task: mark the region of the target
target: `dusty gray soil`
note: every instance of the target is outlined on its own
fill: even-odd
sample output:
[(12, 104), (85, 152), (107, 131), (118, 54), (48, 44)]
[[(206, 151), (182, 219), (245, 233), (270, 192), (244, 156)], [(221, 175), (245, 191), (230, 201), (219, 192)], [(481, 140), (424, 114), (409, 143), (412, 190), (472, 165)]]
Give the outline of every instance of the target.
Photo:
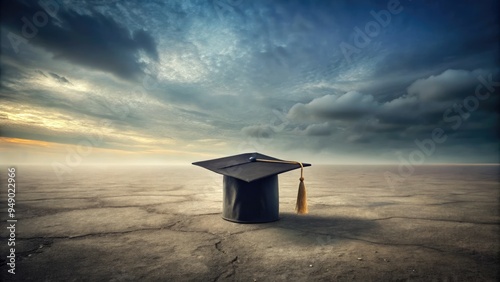
[[(138, 174), (137, 169), (86, 168), (76, 171), (60, 183), (49, 169), (18, 168), (16, 248), (16, 275), (7, 274), (6, 256), (7, 252), (6, 229), (2, 227), (0, 245), (1, 256), (0, 277), (4, 281), (300, 281), (496, 281), (499, 277), (499, 189), (496, 169), (423, 167), (395, 187), (388, 186), (382, 174), (389, 168), (379, 167), (316, 167), (306, 170), (306, 185), (308, 189), (310, 214), (305, 216), (294, 215), (293, 208), (298, 182), (295, 175), (280, 175), (281, 221), (263, 224), (235, 224), (220, 218), (221, 200), (220, 177), (195, 168), (171, 168), (167, 174), (164, 168), (154, 167)], [(2, 226), (6, 226), (5, 198), (2, 193)]]

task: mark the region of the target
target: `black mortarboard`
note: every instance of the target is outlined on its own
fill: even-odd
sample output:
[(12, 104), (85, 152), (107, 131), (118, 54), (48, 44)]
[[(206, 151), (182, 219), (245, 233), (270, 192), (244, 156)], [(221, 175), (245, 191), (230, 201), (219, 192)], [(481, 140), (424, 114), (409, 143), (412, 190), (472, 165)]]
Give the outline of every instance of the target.
[[(309, 164), (291, 161), (285, 161), (257, 153), (246, 153), (243, 154), (193, 163), (193, 165), (197, 165), (212, 171), (223, 175), (223, 218), (230, 221), (248, 223), (267, 222), (274, 221), (279, 219), (279, 203), (278, 174), (311, 165)], [(298, 213), (307, 213), (307, 206), (305, 200), (305, 187), (303, 183), (303, 178), (301, 174), (297, 207)]]

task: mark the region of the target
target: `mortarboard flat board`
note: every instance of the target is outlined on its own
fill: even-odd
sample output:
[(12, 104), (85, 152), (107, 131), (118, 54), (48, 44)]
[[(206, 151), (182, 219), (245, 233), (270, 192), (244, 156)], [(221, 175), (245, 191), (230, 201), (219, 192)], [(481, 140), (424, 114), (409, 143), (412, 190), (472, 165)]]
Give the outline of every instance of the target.
[[(254, 223), (275, 221), (279, 219), (279, 205), (278, 174), (296, 169), (301, 168), (301, 164), (297, 162), (292, 162), (280, 160), (272, 157), (257, 153), (247, 153), (237, 155), (193, 163), (193, 164), (223, 175), (223, 218), (230, 221), (244, 223)], [(310, 164), (302, 163), (303, 168), (311, 165)]]

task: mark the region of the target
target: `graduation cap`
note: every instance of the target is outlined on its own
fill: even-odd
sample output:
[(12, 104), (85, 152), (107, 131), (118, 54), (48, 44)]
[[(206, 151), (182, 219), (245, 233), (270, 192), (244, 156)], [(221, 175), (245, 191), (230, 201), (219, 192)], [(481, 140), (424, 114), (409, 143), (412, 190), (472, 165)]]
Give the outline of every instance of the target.
[(278, 174), (300, 168), (301, 174), (296, 209), (297, 213), (302, 214), (307, 213), (307, 209), (306, 194), (303, 175), (303, 168), (312, 165), (294, 161), (285, 161), (261, 154), (257, 153), (246, 153), (237, 155), (215, 159), (197, 162), (193, 164), (223, 175), (223, 218), (230, 221), (245, 223), (251, 223), (275, 221), (279, 219), (279, 203)]

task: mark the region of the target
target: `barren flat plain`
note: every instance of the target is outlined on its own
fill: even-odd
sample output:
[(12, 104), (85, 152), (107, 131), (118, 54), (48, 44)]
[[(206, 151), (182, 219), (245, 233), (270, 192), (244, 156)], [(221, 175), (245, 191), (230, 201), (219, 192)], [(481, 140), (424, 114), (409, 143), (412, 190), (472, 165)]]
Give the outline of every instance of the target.
[(309, 215), (296, 215), (294, 211), (300, 170), (280, 174), (280, 221), (260, 224), (237, 224), (221, 219), (222, 197), (222, 176), (194, 166), (80, 166), (56, 174), (51, 166), (17, 166), (16, 187), (15, 274), (9, 273), (8, 258), (9, 254), (7, 220), (7, 167), (2, 167), (1, 184), (0, 279), (4, 281), (499, 281), (499, 165), (422, 165), (400, 174), (397, 166), (313, 165), (305, 170)]

